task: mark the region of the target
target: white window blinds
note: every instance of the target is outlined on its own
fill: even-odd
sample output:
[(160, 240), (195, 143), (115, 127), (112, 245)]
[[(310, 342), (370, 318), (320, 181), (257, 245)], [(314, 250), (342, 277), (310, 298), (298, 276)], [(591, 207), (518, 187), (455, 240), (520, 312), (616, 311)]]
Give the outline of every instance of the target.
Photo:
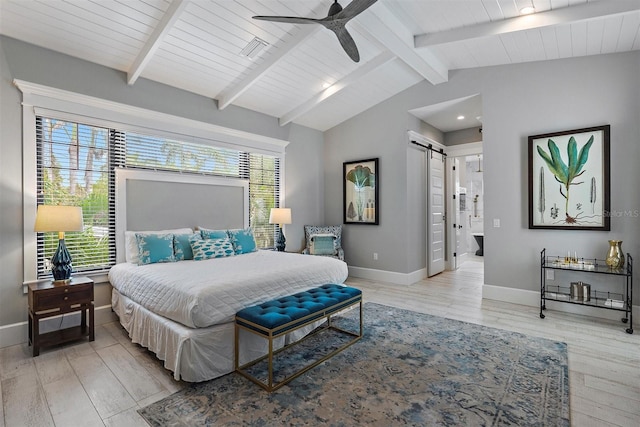
[(274, 247), (277, 225), (268, 223), (270, 208), (279, 206), (280, 184), (280, 159), (274, 156), (220, 148), (199, 143), (185, 142), (167, 138), (126, 132), (126, 167), (203, 174), (249, 179), (249, 201), (250, 208), (249, 223), (254, 232), (257, 246), (261, 248)]
[[(259, 247), (274, 247), (276, 225), (268, 223), (270, 208), (278, 207), (280, 192), (280, 157), (241, 151), (163, 137), (113, 129), (38, 116), (36, 122), (38, 204), (82, 206), (85, 231), (66, 233), (65, 240), (73, 259), (74, 271), (98, 271), (108, 269), (116, 261), (115, 234), (115, 168), (120, 167), (212, 175), (249, 180), (250, 196), (250, 223)], [(39, 278), (50, 275), (50, 259), (58, 245), (57, 233), (37, 233), (37, 269)]]
[[(64, 239), (73, 258), (74, 271), (104, 270), (115, 263), (115, 211), (112, 203), (114, 190), (113, 183), (114, 159), (111, 154), (113, 145), (118, 139), (116, 131), (110, 129), (48, 118), (36, 117), (37, 163), (37, 190), (38, 204), (79, 206), (83, 208), (84, 232), (68, 232)], [(57, 233), (37, 233), (37, 265), (38, 277), (50, 275), (49, 260), (57, 248), (58, 242)]]
[(276, 157), (253, 153), (249, 155), (249, 168), (250, 172), (249, 183), (250, 213), (250, 225), (253, 230), (257, 245), (262, 248), (271, 248), (275, 246), (275, 235), (278, 226), (273, 224), (269, 224), (270, 208), (279, 207), (280, 173), (280, 159)]
[(136, 168), (204, 174), (243, 178), (248, 175), (248, 166), (243, 159), (243, 153), (236, 150), (219, 148), (203, 144), (187, 142), (156, 136), (144, 135), (132, 132), (126, 132), (126, 155), (125, 165), (129, 168)]

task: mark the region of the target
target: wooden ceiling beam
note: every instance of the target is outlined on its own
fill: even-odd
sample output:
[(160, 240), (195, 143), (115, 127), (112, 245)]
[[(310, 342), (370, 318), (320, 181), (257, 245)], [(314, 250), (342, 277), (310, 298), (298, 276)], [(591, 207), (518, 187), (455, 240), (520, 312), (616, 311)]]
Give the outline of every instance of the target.
[(222, 110), (232, 103), (247, 90), (258, 80), (267, 73), (298, 46), (318, 31), (320, 31), (322, 27), (318, 25), (302, 25), (297, 33), (280, 46), (257, 67), (251, 71), (248, 75), (237, 84), (232, 87), (227, 88), (216, 97), (218, 102), (218, 109)]
[(176, 22), (186, 6), (189, 0), (173, 0), (157, 26), (132, 64), (127, 74), (127, 84), (133, 85), (153, 56), (159, 47), (164, 38)]
[(428, 50), (417, 51), (414, 47), (414, 36), (406, 27), (388, 8), (384, 3), (378, 2), (356, 18), (353, 23), (354, 27), (361, 33), (372, 39), (376, 40), (403, 61), (425, 79), (434, 85), (448, 81), (448, 69), (433, 53)]
[(544, 27), (560, 25), (612, 16), (614, 15), (634, 13), (640, 10), (640, 0), (619, 0), (617, 1), (596, 1), (574, 6), (506, 19), (501, 21), (495, 21), (433, 33), (416, 35), (414, 39), (414, 48), (427, 48), (433, 46), (479, 38), (493, 36)]
[(394, 54), (388, 51), (385, 51), (369, 61), (363, 64), (351, 73), (346, 76), (329, 87), (320, 92), (305, 102), (299, 105), (279, 118), (279, 125), (283, 126), (293, 121), (304, 114), (357, 81), (361, 78), (396, 58)]

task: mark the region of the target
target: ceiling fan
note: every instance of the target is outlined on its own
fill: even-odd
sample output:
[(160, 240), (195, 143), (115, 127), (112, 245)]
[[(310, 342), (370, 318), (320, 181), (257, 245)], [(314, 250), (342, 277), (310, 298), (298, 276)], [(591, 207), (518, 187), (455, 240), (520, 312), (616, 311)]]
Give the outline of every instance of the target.
[(358, 50), (353, 39), (345, 27), (347, 22), (365, 10), (378, 0), (353, 0), (344, 10), (337, 0), (334, 1), (329, 10), (327, 17), (319, 19), (299, 17), (279, 16), (253, 16), (254, 19), (295, 24), (321, 24), (326, 28), (334, 32), (343, 48), (350, 58), (355, 62), (359, 62), (360, 58)]

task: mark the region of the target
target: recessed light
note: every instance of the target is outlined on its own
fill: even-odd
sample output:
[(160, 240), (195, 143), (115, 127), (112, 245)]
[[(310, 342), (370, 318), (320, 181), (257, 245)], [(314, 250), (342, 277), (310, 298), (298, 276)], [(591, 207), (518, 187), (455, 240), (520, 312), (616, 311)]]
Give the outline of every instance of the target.
[(461, 120), (465, 119), (465, 116), (464, 115), (460, 115), (456, 118), (459, 120)]
[(535, 12), (535, 8), (532, 6), (528, 6), (526, 7), (525, 7), (520, 10), (520, 14), (523, 15), (533, 14)]

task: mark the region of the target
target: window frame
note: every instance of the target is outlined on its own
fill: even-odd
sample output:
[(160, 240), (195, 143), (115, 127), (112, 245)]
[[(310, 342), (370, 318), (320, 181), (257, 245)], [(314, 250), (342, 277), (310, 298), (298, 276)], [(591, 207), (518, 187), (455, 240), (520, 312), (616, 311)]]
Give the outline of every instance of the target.
[[(21, 80), (14, 79), (13, 83), (22, 92), (23, 202), (23, 291), (27, 284), (51, 279), (37, 279), (37, 233), (33, 231), (37, 207), (37, 155), (36, 116), (44, 116), (91, 125), (143, 133), (152, 132), (178, 139), (184, 138), (186, 142), (201, 142), (213, 146), (270, 155), (278, 157), (280, 164), (280, 206), (284, 204), (285, 184), (285, 149), (289, 141), (265, 136), (138, 107)], [(93, 278), (96, 283), (108, 282), (107, 272), (83, 272), (82, 274)]]
[[(78, 129), (78, 146), (80, 150), (84, 147), (81, 142), (80, 127), (89, 127), (106, 131), (106, 157), (105, 161), (107, 168), (107, 207), (106, 205), (108, 238), (107, 246), (108, 256), (104, 263), (97, 263), (97, 258), (92, 258), (93, 263), (86, 267), (80, 267), (74, 260), (74, 267), (78, 267), (77, 274), (99, 274), (103, 272), (107, 272), (116, 261), (115, 233), (115, 206), (113, 202), (115, 195), (115, 168), (119, 166), (118, 162), (119, 158), (118, 153), (120, 149), (119, 144), (123, 144), (122, 132), (101, 126), (91, 125), (75, 121), (65, 121), (55, 118), (36, 115), (36, 124), (40, 129), (41, 134), (36, 130), (36, 151), (42, 163), (37, 169), (38, 197), (37, 204), (43, 203), (43, 199), (50, 199), (51, 195), (44, 192), (44, 172), (50, 167), (45, 165), (45, 144), (49, 143), (58, 148), (63, 147), (66, 141), (54, 139), (53, 135), (49, 135), (50, 140), (46, 139), (44, 124), (51, 120), (74, 126)], [(37, 255), (37, 278), (42, 279), (48, 279), (51, 275), (46, 268), (46, 260), (42, 259)], [(37, 245), (37, 254), (46, 250), (45, 233), (37, 233), (36, 239)], [(64, 159), (58, 158), (62, 163), (56, 168), (61, 175), (66, 171), (72, 171), (71, 165), (64, 167)], [(74, 233), (67, 236), (66, 241), (70, 251), (74, 246), (74, 241), (77, 237)], [(84, 210), (84, 223), (87, 227), (87, 216), (92, 214)], [(79, 172), (86, 172), (85, 166), (75, 169)]]

